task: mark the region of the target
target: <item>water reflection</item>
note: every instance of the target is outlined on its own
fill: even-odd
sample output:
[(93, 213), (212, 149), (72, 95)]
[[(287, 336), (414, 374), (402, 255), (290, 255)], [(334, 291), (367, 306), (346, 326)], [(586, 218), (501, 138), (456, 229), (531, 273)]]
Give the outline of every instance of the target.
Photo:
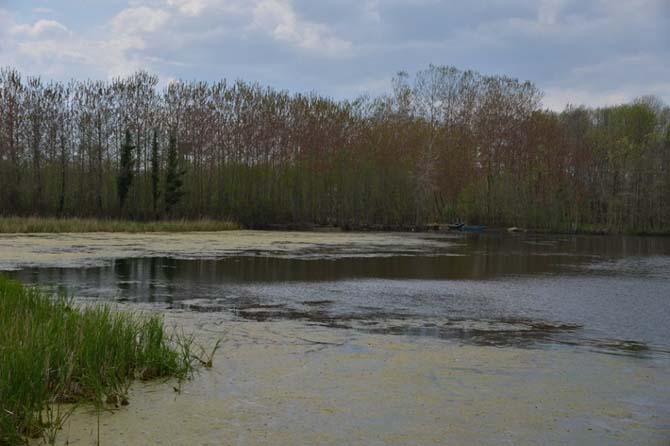
[(333, 257), (312, 252), (290, 258), (248, 255), (211, 260), (191, 260), (168, 258), (117, 259), (110, 266), (79, 269), (25, 269), (11, 274), (23, 281), (66, 288), (77, 296), (128, 301), (159, 302), (194, 311), (226, 311), (248, 320), (298, 319), (309, 323), (389, 334), (446, 338), (481, 345), (508, 346), (580, 345), (600, 351), (617, 352), (641, 356), (670, 351), (670, 239), (634, 237), (553, 237), (472, 234), (447, 251), (376, 256)]

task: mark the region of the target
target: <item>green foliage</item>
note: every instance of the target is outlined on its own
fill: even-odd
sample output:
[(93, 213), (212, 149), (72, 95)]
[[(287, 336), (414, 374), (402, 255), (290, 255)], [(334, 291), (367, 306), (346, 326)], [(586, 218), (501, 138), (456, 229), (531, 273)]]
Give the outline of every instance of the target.
[(38, 80), (25, 83), (17, 71), (0, 69), (0, 211), (7, 216), (129, 217), (146, 220), (158, 219), (164, 212), (173, 218), (233, 220), (254, 228), (272, 224), (330, 224), (353, 228), (403, 226), (440, 221), (460, 220), (475, 224), (521, 226), (547, 230), (570, 231), (591, 227), (613, 232), (670, 232), (670, 108), (650, 97), (617, 106), (594, 109), (570, 107), (560, 114), (542, 109), (541, 93), (531, 82), (432, 65), (414, 75), (399, 73), (390, 95), (341, 102), (317, 95), (290, 94), (239, 81), (234, 83), (176, 82), (160, 92), (157, 78), (143, 71), (118, 81), (44, 85)]
[(167, 377), (186, 378), (200, 358), (190, 353), (193, 339), (168, 336), (160, 316), (141, 316), (116, 311), (105, 305), (76, 307), (65, 296), (50, 296), (0, 276), (0, 397), (0, 445), (20, 444), (26, 437), (53, 436), (68, 414), (68, 410), (63, 411), (62, 404), (90, 402), (101, 408), (105, 404), (127, 404), (127, 390), (131, 380)]

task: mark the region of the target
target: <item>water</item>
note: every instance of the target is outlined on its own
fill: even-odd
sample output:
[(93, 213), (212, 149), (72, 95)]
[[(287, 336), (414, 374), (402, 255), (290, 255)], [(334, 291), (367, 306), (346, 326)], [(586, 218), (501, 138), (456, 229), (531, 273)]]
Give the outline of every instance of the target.
[(377, 249), (373, 246), (335, 252), (329, 248), (311, 248), (285, 255), (266, 251), (251, 250), (209, 259), (160, 257), (118, 258), (103, 266), (80, 268), (25, 268), (9, 273), (22, 281), (63, 288), (78, 297), (154, 303), (187, 310), (228, 312), (239, 319), (260, 321), (294, 319), (314, 324), (368, 332), (449, 339), (476, 345), (584, 349), (606, 353), (644, 357), (664, 358), (670, 356), (670, 239), (649, 237), (551, 236), (487, 234), (456, 237), (425, 234), (411, 237), (451, 242), (445, 246), (426, 244), (416, 249)]

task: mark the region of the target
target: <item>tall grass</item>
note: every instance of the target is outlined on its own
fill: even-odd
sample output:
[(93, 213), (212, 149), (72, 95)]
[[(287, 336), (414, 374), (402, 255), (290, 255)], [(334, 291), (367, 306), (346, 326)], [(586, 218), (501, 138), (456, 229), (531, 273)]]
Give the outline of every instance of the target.
[(84, 232), (129, 232), (133, 233), (148, 232), (212, 232), (239, 229), (239, 225), (229, 221), (207, 219), (193, 220), (172, 220), (145, 222), (138, 221), (106, 219), (52, 218), (30, 217), (0, 217), (0, 233), (51, 233)]
[(167, 336), (161, 316), (145, 316), (115, 311), (108, 306), (75, 307), (65, 296), (49, 296), (38, 290), (0, 276), (0, 446), (23, 443), (27, 438), (43, 437), (48, 441), (53, 441), (55, 433), (68, 414), (68, 403), (92, 402), (99, 408), (109, 404), (127, 404), (127, 391), (132, 379), (151, 379), (165, 377), (185, 378), (192, 370), (194, 364), (199, 358), (192, 354), (192, 339)]

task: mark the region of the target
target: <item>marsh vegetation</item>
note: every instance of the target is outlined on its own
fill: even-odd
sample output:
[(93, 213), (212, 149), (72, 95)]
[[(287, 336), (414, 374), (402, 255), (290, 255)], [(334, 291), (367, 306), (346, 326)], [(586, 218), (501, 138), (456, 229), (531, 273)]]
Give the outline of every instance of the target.
[(77, 403), (92, 403), (98, 410), (128, 404), (128, 389), (134, 379), (149, 380), (159, 378), (186, 378), (199, 360), (212, 361), (196, 355), (191, 338), (169, 334), (160, 315), (143, 316), (116, 311), (107, 305), (76, 306), (64, 295), (50, 296), (38, 290), (0, 276), (0, 398), (0, 445), (17, 445), (30, 438), (41, 437), (48, 442), (53, 442), (60, 428)]
[(134, 221), (130, 220), (83, 218), (53, 218), (31, 217), (0, 217), (0, 233), (10, 234), (15, 233), (78, 233), (101, 232), (149, 233), (154, 232), (212, 232), (239, 229), (237, 224), (227, 221), (206, 219), (188, 220)]

